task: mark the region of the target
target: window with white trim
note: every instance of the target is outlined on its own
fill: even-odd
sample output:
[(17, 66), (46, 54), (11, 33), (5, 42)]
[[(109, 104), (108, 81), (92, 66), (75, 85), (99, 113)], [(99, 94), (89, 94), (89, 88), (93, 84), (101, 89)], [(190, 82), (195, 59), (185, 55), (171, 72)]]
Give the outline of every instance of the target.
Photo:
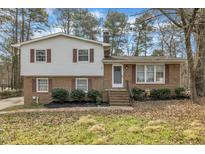
[(164, 75), (165, 77), (164, 70), (164, 65), (156, 65), (156, 82), (164, 82)]
[(46, 62), (46, 57), (47, 59), (46, 54), (46, 50), (36, 50), (36, 62)]
[(146, 67), (146, 82), (154, 82), (154, 65), (146, 65), (145, 69)]
[(88, 91), (88, 79), (86, 78), (77, 78), (76, 81), (76, 89), (78, 89), (82, 90), (86, 92)]
[(89, 57), (88, 50), (84, 49), (80, 49), (79, 51), (78, 49), (78, 61), (81, 62), (85, 62), (89, 61)]
[(144, 65), (138, 64), (140, 65), (136, 65), (136, 83), (148, 84), (153, 83), (164, 83), (165, 81), (165, 65), (159, 64), (154, 65), (152, 64), (148, 64)]
[(144, 67), (145, 69), (144, 65), (137, 65), (137, 82), (145, 82), (145, 76)]
[(48, 79), (46, 78), (38, 78), (37, 81), (37, 92), (48, 92)]

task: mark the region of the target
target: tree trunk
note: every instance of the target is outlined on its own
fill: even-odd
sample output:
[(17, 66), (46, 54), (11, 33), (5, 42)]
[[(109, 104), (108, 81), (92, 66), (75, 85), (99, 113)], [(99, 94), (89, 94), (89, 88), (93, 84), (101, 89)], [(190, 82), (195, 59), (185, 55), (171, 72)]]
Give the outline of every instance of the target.
[(139, 42), (141, 35), (140, 30), (138, 33), (137, 43), (136, 48), (135, 56), (139, 56)]
[(202, 8), (200, 13), (201, 13), (197, 29), (196, 39), (197, 43), (197, 52), (198, 54), (196, 56), (197, 65), (196, 66), (196, 83), (197, 95), (200, 97), (204, 97), (205, 95), (205, 66), (204, 68), (205, 62), (205, 43), (204, 39), (205, 33), (205, 16), (205, 10), (203, 9)]
[(145, 34), (145, 58), (147, 55), (147, 34)]
[(30, 27), (31, 21), (31, 17), (29, 15), (28, 23), (27, 34), (26, 41), (30, 40)]
[(192, 102), (195, 103), (198, 101), (197, 93), (196, 88), (196, 78), (194, 66), (194, 60), (192, 54), (191, 42), (190, 41), (191, 33), (187, 31), (190, 29), (185, 28), (184, 32), (185, 34), (185, 38), (186, 50), (188, 62), (188, 68), (190, 73), (191, 71), (190, 76), (190, 82), (191, 98)]
[(69, 36), (70, 32), (70, 10), (68, 8), (67, 13), (67, 33)]
[(22, 12), (21, 13), (22, 17), (21, 30), (21, 42), (24, 42), (24, 9), (22, 7)]
[[(18, 65), (16, 60), (17, 58), (17, 54), (16, 50), (12, 49), (12, 68), (11, 87), (13, 89), (17, 89), (17, 79), (18, 81), (17, 72), (17, 65)], [(15, 22), (15, 38), (14, 42), (17, 43), (18, 43), (18, 8), (16, 9)]]

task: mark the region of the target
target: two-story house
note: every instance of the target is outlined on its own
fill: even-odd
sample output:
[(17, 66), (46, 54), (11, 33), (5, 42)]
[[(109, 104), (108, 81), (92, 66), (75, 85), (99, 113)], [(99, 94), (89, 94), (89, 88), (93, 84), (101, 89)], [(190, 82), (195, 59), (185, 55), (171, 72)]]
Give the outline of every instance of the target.
[[(127, 88), (137, 87), (145, 89), (160, 88), (164, 87), (172, 89), (180, 86), (180, 64), (184, 62), (184, 59), (179, 59), (171, 57), (147, 57), (125, 56), (110, 56), (110, 46), (108, 33), (104, 32), (104, 42), (100, 42), (60, 33), (53, 34), (17, 44), (11, 46), (20, 50), (21, 62), (21, 75), (24, 81), (24, 91), (25, 103), (32, 103), (38, 97), (40, 102), (47, 103), (51, 101), (51, 90), (54, 88), (63, 88), (69, 90), (76, 89), (80, 89), (87, 91), (90, 89), (96, 89), (102, 92), (104, 101), (109, 101), (114, 105), (128, 104), (128, 93)], [(115, 100), (110, 99), (115, 97)]]

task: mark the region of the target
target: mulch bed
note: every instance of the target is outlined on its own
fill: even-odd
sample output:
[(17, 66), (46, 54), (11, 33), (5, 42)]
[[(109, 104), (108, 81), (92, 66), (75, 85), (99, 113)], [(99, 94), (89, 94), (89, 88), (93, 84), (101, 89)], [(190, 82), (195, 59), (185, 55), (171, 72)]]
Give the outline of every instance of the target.
[[(56, 102), (54, 101), (48, 104), (43, 105), (48, 108), (58, 108), (73, 107), (95, 107), (99, 106), (94, 102), (90, 101), (80, 101), (82, 102), (76, 101), (67, 101), (63, 103), (59, 102)], [(109, 106), (109, 103), (107, 102), (103, 102), (99, 105), (102, 106)]]

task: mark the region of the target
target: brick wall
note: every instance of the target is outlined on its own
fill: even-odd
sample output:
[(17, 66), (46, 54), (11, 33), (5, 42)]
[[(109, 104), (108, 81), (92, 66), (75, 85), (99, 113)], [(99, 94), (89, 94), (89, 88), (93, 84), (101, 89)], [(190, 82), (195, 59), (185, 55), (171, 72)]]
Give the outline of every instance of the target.
[[(124, 87), (126, 87), (126, 80), (130, 81), (129, 82), (129, 86), (132, 87), (136, 87), (144, 89), (162, 88), (168, 88), (173, 89), (180, 86), (180, 64), (169, 64), (169, 83), (167, 84), (133, 84), (132, 81), (132, 64), (125, 64), (123, 70), (124, 68)], [(104, 82), (105, 82), (104, 86), (105, 90), (107, 88), (112, 88), (112, 65), (110, 64), (105, 64), (104, 67), (105, 68), (104, 75)]]
[[(25, 104), (33, 103), (32, 102), (32, 96), (38, 96), (39, 98), (39, 102), (44, 103), (48, 103), (52, 101), (51, 94), (51, 92), (45, 93), (32, 92), (32, 79), (35, 79), (39, 77), (25, 77), (24, 78), (24, 100)], [(44, 78), (52, 79), (52, 88), (63, 88), (67, 90), (71, 91), (71, 89), (72, 79), (76, 77), (46, 77), (46, 76), (42, 78)], [(92, 79), (92, 88), (95, 89), (100, 90), (98, 91), (103, 91), (103, 77), (84, 77), (82, 78), (87, 78)], [(78, 76), (77, 78), (79, 78)], [(43, 77), (40, 77), (41, 78)]]
[[(143, 89), (164, 88), (168, 88), (173, 89), (180, 86), (180, 65), (178, 64), (170, 64), (169, 67), (169, 83), (167, 84), (133, 84), (132, 81), (132, 65), (130, 64), (125, 64), (124, 67), (124, 87), (126, 87), (126, 80), (130, 81), (129, 82), (129, 86), (132, 87), (137, 87)], [(104, 90), (112, 88), (112, 65), (110, 64), (105, 64), (104, 67), (104, 78), (102, 77), (81, 77), (83, 78), (87, 78), (92, 79), (92, 88), (101, 91), (103, 91), (103, 101), (107, 101), (108, 96), (106, 91)], [(52, 101), (51, 95), (50, 91), (49, 93), (42, 93), (32, 92), (32, 79), (38, 78), (36, 77), (24, 77), (24, 90), (25, 104), (30, 103), (32, 103), (32, 96), (37, 96), (41, 99), (39, 101), (42, 103), (48, 103)], [(72, 83), (72, 79), (76, 77), (67, 76), (69, 77), (46, 77), (44, 78), (52, 79), (52, 88), (63, 88), (68, 90), (71, 91)]]

